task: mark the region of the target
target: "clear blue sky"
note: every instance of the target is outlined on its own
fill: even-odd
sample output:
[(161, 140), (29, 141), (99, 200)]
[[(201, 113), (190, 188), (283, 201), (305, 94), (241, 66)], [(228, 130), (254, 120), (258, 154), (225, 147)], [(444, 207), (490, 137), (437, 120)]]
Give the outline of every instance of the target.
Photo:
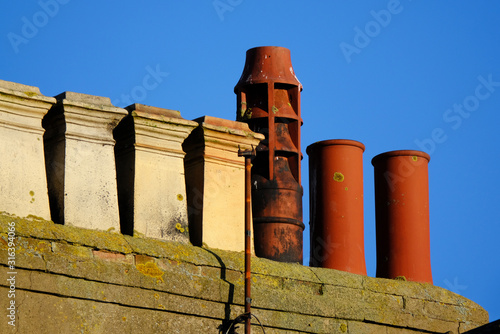
[[(70, 91), (110, 97), (117, 106), (127, 106), (131, 101), (180, 111), (186, 120), (206, 115), (235, 120), (236, 97), (233, 91), (243, 69), (246, 50), (256, 46), (274, 45), (290, 48), (295, 72), (304, 87), (302, 94), (303, 138), (304, 221), (308, 226), (308, 159), (304, 148), (319, 140), (342, 138), (358, 140), (365, 144), (365, 247), (368, 275), (374, 276), (376, 268), (373, 169), (369, 161), (377, 154), (394, 149), (423, 149), (431, 155), (429, 167), (430, 181), (431, 249), (434, 284), (449, 289), (473, 300), (490, 312), (490, 320), (500, 319), (500, 291), (498, 283), (500, 275), (500, 179), (498, 175), (500, 159), (500, 1), (473, 1), (388, 0), (374, 1), (259, 1), (255, 0), (185, 1), (99, 1), (43, 0), (3, 3), (0, 13), (1, 30), (0, 47), (1, 52), (0, 79), (37, 86), (48, 96)], [(309, 254), (309, 234), (306, 228), (304, 257), (307, 265)], [(156, 81), (143, 82), (149, 72), (155, 73)]]

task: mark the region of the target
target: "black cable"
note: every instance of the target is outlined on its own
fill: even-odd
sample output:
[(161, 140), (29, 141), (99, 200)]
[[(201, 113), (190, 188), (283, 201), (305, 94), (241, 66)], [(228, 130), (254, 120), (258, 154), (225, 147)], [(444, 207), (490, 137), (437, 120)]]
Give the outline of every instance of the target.
[(251, 312), (251, 316), (253, 316), (258, 322), (264, 334), (265, 334), (265, 331), (263, 326), (259, 319), (253, 314)]
[(265, 334), (265, 330), (262, 324), (258, 318), (253, 314), (252, 313), (248, 314), (249, 313), (243, 313), (235, 318), (228, 329), (225, 334), (229, 334), (229, 332), (236, 322), (237, 323), (244, 322), (248, 316), (253, 316), (258, 322), (261, 328), (263, 333)]

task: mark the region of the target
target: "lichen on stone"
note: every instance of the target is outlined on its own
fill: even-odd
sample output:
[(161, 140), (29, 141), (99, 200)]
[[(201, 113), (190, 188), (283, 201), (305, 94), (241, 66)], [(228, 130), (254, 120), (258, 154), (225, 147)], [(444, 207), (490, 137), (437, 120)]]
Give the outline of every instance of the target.
[(141, 272), (143, 274), (157, 279), (157, 283), (159, 281), (164, 282), (163, 277), (164, 272), (153, 262), (148, 262), (144, 264), (140, 264), (136, 265), (137, 270)]
[(175, 227), (179, 232), (184, 233), (185, 231), (186, 230), (182, 227), (181, 223), (176, 223)]

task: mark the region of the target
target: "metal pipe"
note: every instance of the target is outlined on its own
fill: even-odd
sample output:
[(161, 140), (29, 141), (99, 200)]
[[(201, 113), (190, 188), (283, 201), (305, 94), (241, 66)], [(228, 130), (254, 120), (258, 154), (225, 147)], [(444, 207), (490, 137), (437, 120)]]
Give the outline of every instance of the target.
[(255, 148), (251, 150), (239, 150), (237, 155), (245, 157), (245, 316), (246, 314), (245, 323), (245, 334), (251, 334), (251, 213), (252, 209), (251, 198), (251, 158), (256, 155)]
[(406, 280), (432, 283), (432, 276), (430, 258), (429, 204), (428, 187), (428, 164), (430, 157), (427, 153), (411, 150), (401, 150), (382, 153), (372, 159), (375, 175), (376, 228), (377, 244), (377, 277), (390, 278), (404, 277)]

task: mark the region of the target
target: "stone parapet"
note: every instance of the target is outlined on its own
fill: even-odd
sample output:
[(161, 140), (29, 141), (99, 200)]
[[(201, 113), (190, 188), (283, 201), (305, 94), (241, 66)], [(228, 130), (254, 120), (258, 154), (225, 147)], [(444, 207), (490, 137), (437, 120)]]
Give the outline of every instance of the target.
[[(176, 242), (142, 238), (55, 224), (41, 220), (0, 215), (0, 264), (7, 266), (8, 223), (15, 227), (16, 300), (22, 301), (17, 309), (17, 321), (14, 333), (74, 333), (79, 332), (112, 334), (125, 332), (206, 333), (224, 333), (235, 318), (243, 312), (244, 288), (244, 254), (240, 253), (192, 246)], [(252, 312), (260, 321), (268, 333), (463, 333), (488, 322), (488, 313), (475, 303), (450, 291), (430, 284), (368, 277), (325, 268), (316, 268), (277, 262), (260, 258), (252, 258)], [(7, 295), (9, 289), (6, 266), (0, 273), (0, 293)], [(7, 310), (8, 298), (1, 298), (0, 309)], [(253, 322), (252, 332), (260, 333), (261, 329), (257, 322)]]
[(0, 80), (0, 211), (14, 213), (22, 217), (32, 215), (50, 220), (50, 212), (45, 171), (42, 118), (56, 101), (54, 98), (41, 95), (39, 88)]
[(133, 104), (126, 108), (130, 114), (118, 126), (114, 132), (117, 144), (115, 149), (117, 170), (119, 203), (122, 233), (133, 235), (134, 231), (145, 236), (167, 240), (174, 240), (188, 242), (188, 230), (187, 207), (184, 172), (184, 159), (185, 154), (182, 148), (182, 144), (185, 139), (198, 124), (182, 118), (179, 111), (165, 109), (137, 104)]
[(183, 147), (186, 153), (185, 161), (186, 181), (188, 200), (188, 208), (191, 242), (199, 246), (205, 244), (213, 248), (237, 251), (244, 251), (244, 207), (245, 203), (244, 180), (245, 176), (244, 157), (238, 157), (238, 149), (250, 149), (257, 146), (264, 136), (250, 131), (247, 124), (208, 116), (204, 116), (195, 120), (199, 125), (184, 142)]
[(70, 92), (66, 92), (56, 96), (58, 103), (52, 108), (43, 120), (43, 125), (46, 130), (45, 138), (45, 148), (47, 164), (47, 176), (52, 218), (57, 223), (102, 230), (112, 229), (120, 231), (114, 149), (114, 141), (112, 131), (121, 119), (127, 115), (127, 111), (113, 106), (108, 98)]

